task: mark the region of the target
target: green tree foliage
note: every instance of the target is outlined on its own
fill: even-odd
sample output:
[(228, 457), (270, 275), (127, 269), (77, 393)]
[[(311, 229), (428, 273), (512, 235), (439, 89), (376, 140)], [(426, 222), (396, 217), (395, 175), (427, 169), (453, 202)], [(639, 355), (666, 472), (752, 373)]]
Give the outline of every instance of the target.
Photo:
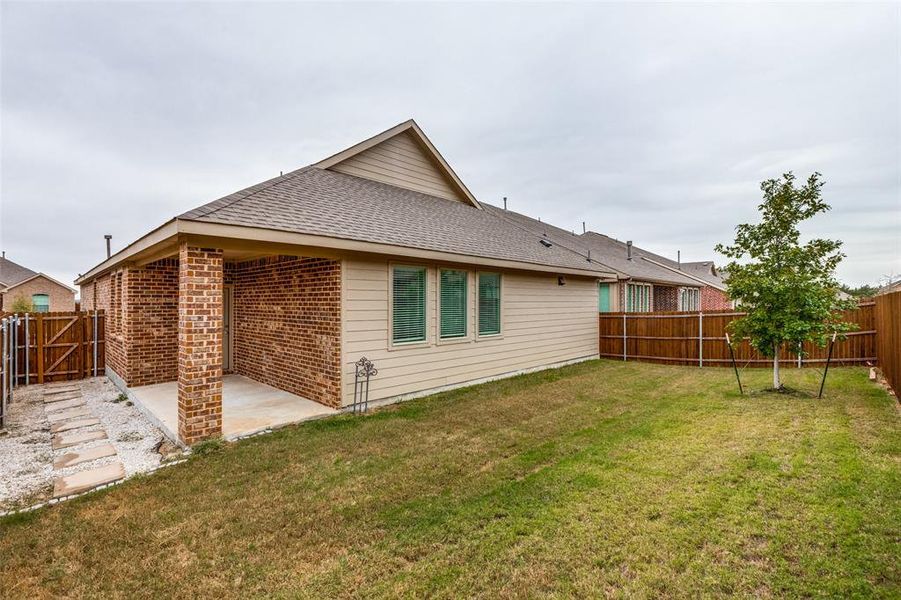
[(859, 298), (871, 298), (878, 294), (879, 290), (879, 285), (874, 286), (866, 284), (856, 287), (852, 287), (848, 285), (844, 285), (840, 288), (850, 295)]
[(843, 333), (855, 326), (842, 321), (838, 310), (855, 306), (854, 301), (842, 301), (835, 295), (840, 286), (833, 273), (845, 255), (840, 252), (841, 240), (813, 239), (802, 244), (799, 224), (831, 208), (821, 198), (822, 183), (819, 172), (811, 175), (803, 186), (796, 187), (794, 173), (788, 172), (780, 178), (762, 181), (763, 202), (758, 206), (762, 220), (756, 224), (740, 224), (736, 229), (735, 242), (731, 245), (718, 244), (716, 250), (732, 260), (726, 267), (728, 274), (728, 293), (748, 315), (731, 323), (730, 330), (739, 339), (746, 337), (763, 356), (773, 358), (773, 388), (781, 389), (778, 354), (784, 344), (796, 349), (808, 340), (823, 346), (834, 332)]
[(13, 299), (13, 300), (7, 312), (18, 313), (33, 312), (33, 306), (31, 300), (24, 296), (20, 295)]

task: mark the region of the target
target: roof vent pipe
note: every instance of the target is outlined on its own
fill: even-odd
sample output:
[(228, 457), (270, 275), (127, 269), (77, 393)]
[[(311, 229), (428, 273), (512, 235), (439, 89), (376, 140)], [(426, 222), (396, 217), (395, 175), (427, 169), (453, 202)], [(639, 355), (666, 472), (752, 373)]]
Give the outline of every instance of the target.
[(111, 241), (112, 235), (108, 234), (104, 234), (104, 238), (106, 242), (106, 254), (108, 260), (111, 256)]
[(679, 250), (677, 250), (677, 264), (679, 269), (681, 270), (681, 251)]
[(503, 197), (503, 203), (504, 209), (506, 212), (507, 208), (507, 197)]
[(586, 233), (586, 223), (584, 220), (582, 223), (583, 234)]
[(632, 260), (632, 241), (630, 240), (626, 242), (627, 248), (627, 258), (628, 260)]

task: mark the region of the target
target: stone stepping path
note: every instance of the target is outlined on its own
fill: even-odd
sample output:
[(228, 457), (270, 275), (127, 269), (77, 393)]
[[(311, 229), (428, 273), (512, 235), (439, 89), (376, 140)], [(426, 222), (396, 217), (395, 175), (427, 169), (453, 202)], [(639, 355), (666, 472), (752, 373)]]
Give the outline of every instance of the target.
[(125, 474), (124, 468), (121, 462), (117, 462), (105, 466), (83, 471), (74, 474), (55, 478), (53, 494), (54, 498), (80, 493), (108, 483), (124, 478)]
[(51, 434), (54, 434), (62, 432), (101, 424), (99, 418), (86, 418), (84, 419), (78, 419), (54, 423), (50, 429)]
[(116, 449), (110, 444), (104, 444), (99, 446), (95, 446), (87, 449), (68, 452), (56, 458), (53, 464), (54, 469), (62, 469), (98, 459), (116, 455)]
[(51, 439), (51, 446), (53, 450), (57, 450), (80, 445), (92, 441), (107, 439), (107, 433), (103, 430), (81, 431), (76, 431), (65, 432), (55, 435)]
[(115, 447), (109, 443), (85, 447), (88, 443), (108, 439), (107, 431), (95, 428), (102, 422), (93, 415), (82, 396), (80, 387), (72, 384), (64, 384), (45, 388), (44, 405), (46, 418), (51, 424), (51, 446), (54, 451), (67, 450), (54, 458), (53, 467), (57, 473), (54, 480), (53, 497), (58, 498), (83, 492), (125, 478), (124, 465), (119, 461), (65, 475), (58, 471), (118, 455)]

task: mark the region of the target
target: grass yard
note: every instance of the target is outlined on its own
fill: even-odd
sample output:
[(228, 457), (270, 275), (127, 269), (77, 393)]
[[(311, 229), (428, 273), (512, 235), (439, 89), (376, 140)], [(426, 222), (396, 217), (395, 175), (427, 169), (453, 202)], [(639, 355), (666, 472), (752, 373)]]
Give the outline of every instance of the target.
[[(831, 370), (826, 399), (767, 393), (739, 397), (731, 370), (596, 361), (456, 391), (386, 409), (364, 418), (343, 416), (240, 442), (147, 477), (58, 506), (0, 521), (0, 598), (99, 595), (107, 597), (268, 595), (318, 598), (340, 596), (757, 596), (901, 596), (901, 421), (895, 399), (868, 381), (864, 368)], [(787, 385), (816, 392), (817, 372), (785, 372)], [(771, 376), (766, 370), (744, 373), (748, 387), (763, 389)]]

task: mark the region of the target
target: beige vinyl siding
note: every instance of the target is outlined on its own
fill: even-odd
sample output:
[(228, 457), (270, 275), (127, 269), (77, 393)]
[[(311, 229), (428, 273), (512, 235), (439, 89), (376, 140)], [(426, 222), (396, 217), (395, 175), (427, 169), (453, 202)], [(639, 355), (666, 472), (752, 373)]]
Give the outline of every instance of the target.
[(384, 141), (373, 147), (330, 167), (334, 171), (365, 178), (448, 199), (465, 201), (433, 162), (425, 153), (409, 133), (403, 133)]
[[(353, 398), (354, 370), (353, 363), (363, 356), (374, 361), (379, 374), (371, 380), (370, 401), (411, 394), (509, 373), (597, 355), (597, 280), (568, 276), (566, 286), (559, 286), (555, 275), (502, 271), (501, 319), (502, 329), (500, 336), (487, 338), (470, 335), (466, 340), (449, 342), (438, 339), (437, 268), (465, 268), (458, 265), (427, 264), (427, 344), (408, 348), (391, 346), (389, 338), (389, 293), (391, 260), (347, 259), (344, 263), (344, 300), (343, 367), (344, 405), (351, 403)], [(472, 268), (468, 296), (468, 320), (470, 332), (476, 327), (476, 269)]]

